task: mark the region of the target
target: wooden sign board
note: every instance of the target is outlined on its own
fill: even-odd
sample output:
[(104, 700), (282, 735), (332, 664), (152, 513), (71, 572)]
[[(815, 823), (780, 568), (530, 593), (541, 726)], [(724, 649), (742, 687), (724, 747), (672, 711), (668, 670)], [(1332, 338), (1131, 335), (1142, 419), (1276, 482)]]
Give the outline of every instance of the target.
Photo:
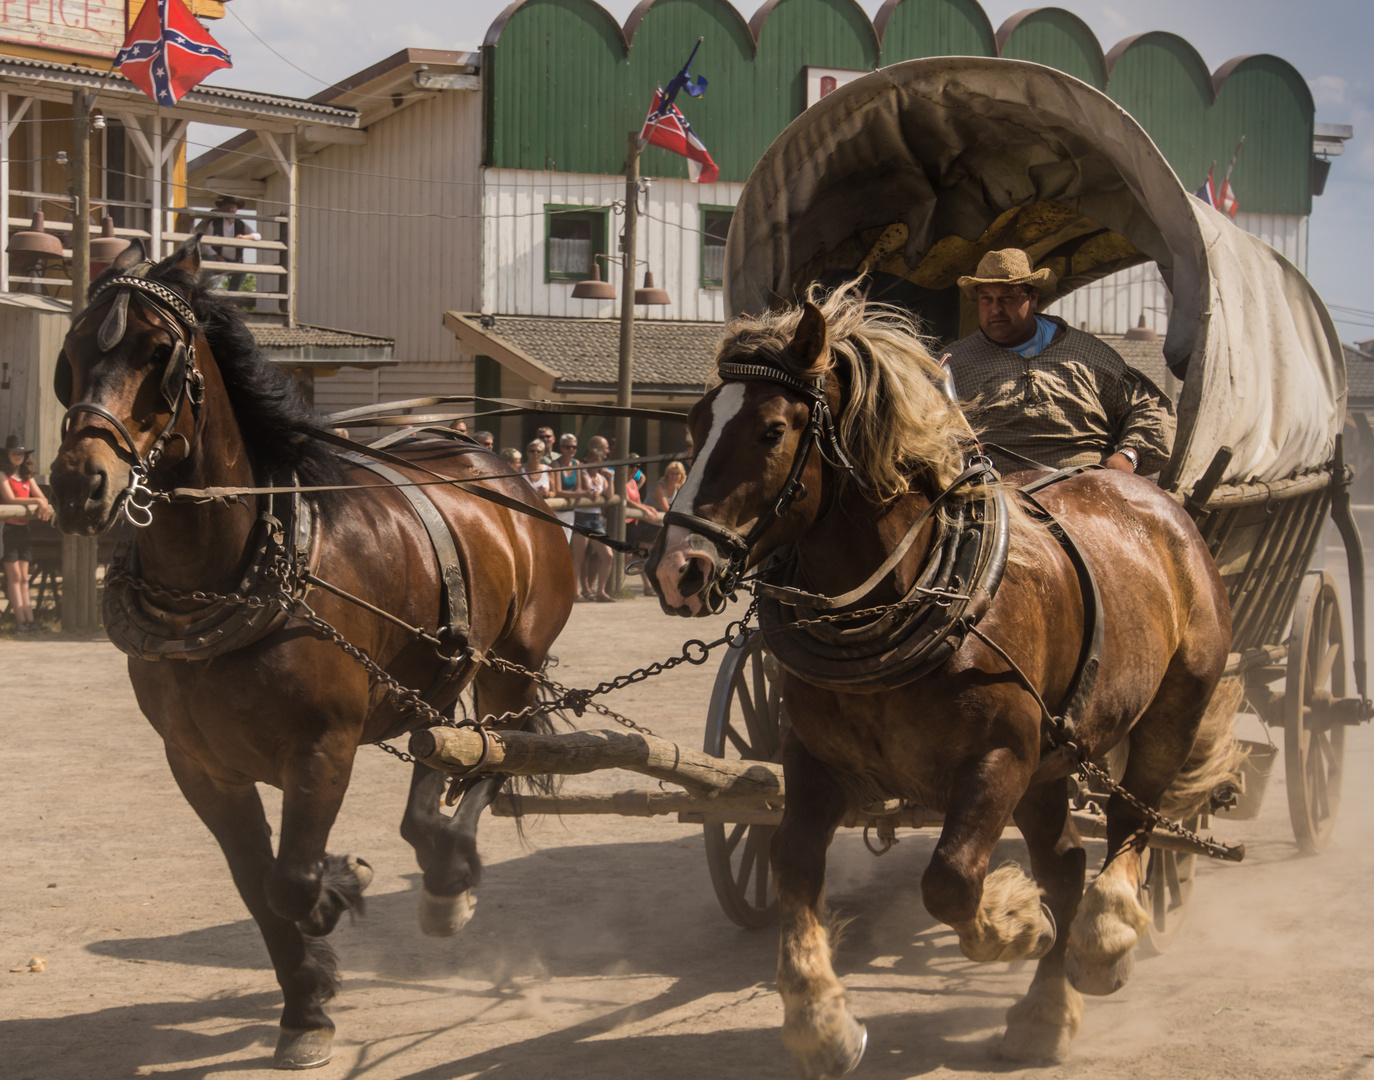
[(125, 0), (0, 0), (0, 41), (92, 56), (113, 57), (122, 46), (125, 36)]

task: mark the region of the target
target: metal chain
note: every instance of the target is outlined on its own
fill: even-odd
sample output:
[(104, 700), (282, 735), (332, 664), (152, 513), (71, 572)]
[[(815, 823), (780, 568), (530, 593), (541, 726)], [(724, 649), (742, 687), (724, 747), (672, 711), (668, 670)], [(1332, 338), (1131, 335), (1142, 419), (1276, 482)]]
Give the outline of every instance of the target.
[(1128, 791), (1097, 765), (1081, 756), (1081, 750), (1070, 741), (1060, 744), (1080, 758), (1077, 771), (1086, 777), (1104, 785), (1112, 795), (1119, 796), (1143, 817), (1149, 829), (1160, 828), (1201, 847), (1209, 857), (1230, 861), (1235, 861), (1235, 849), (1210, 837), (1203, 837), (1147, 805)]
[[(667, 672), (685, 662), (695, 665), (705, 664), (714, 648), (744, 642), (752, 631), (748, 625), (759, 604), (755, 599), (742, 619), (729, 623), (724, 635), (709, 644), (695, 638), (685, 643), (679, 656), (666, 659), (603, 682), (590, 689), (567, 688), (546, 675), (495, 655), (481, 656), (469, 650), (469, 658), (503, 672), (520, 675), (549, 687), (559, 696), (549, 701), (540, 701), (522, 709), (476, 720), (456, 721), (437, 711), (414, 689), (401, 684), (363, 650), (351, 643), (332, 625), (286, 587), (287, 576), (281, 572), (283, 560), (276, 560), (264, 578), (276, 581), (277, 589), (271, 594), (212, 593), (201, 590), (182, 590), (156, 585), (122, 571), (108, 572), (105, 585), (120, 584), (172, 600), (205, 604), (221, 603), (257, 609), (278, 605), (288, 616), (304, 622), (358, 663), (387, 690), (388, 695), (407, 704), (433, 726), (462, 727), (516, 726), (516, 722), (568, 708), (580, 717), (588, 708), (642, 734), (654, 735), (650, 729), (591, 699)], [(380, 741), (377, 748), (409, 764), (416, 760), (412, 755)], [(410, 627), (420, 638), (440, 645), (439, 639), (420, 628)]]
[(817, 615), (811, 618), (793, 620), (779, 626), (779, 630), (799, 629), (817, 625), (830, 624), (872, 617), (880, 617), (895, 612), (915, 610), (932, 603), (940, 608), (948, 608), (954, 601), (965, 601), (971, 599), (968, 595), (941, 589), (937, 590), (922, 590), (926, 595), (914, 599), (895, 601), (891, 603), (847, 612)]

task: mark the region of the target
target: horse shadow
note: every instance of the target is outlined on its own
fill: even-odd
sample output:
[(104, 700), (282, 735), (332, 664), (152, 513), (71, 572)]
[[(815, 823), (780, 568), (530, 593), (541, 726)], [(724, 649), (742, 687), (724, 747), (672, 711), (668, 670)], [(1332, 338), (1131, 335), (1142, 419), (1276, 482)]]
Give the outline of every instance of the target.
[[(489, 867), (473, 922), (453, 940), (425, 939), (414, 925), (419, 875), (409, 876), (410, 888), (371, 897), (366, 916), (333, 934), (345, 982), (336, 1003), (341, 1061), (357, 1054), (356, 1075), (388, 1062), (385, 1074), (425, 1080), (480, 1074), (485, 1078), (646, 1076), (685, 1080), (707, 1074), (790, 1077), (792, 1068), (777, 1035), (782, 1013), (772, 982), (776, 958), (776, 931), (744, 931), (730, 924), (715, 904), (698, 839), (548, 848)], [(999, 1030), (1006, 1007), (1026, 988), (1029, 970), (989, 981), (987, 967), (964, 963), (952, 932), (932, 920), (920, 902), (919, 880), (937, 838), (935, 833), (903, 833), (902, 842), (880, 861), (864, 852), (857, 836), (841, 834), (832, 850), (829, 897), (845, 926), (835, 962), (847, 985), (876, 1009), (864, 1011), (871, 1038), (863, 1074), (877, 1078), (915, 1075), (933, 1068), (997, 1070), (985, 1032)], [(0, 1022), (0, 1044), (13, 1047), (11, 1060), (40, 1062), (75, 1031), (118, 1031), (117, 1049), (98, 1060), (114, 1075), (151, 1067), (178, 1080), (198, 1080), (212, 1072), (265, 1068), (275, 1036), (280, 1001), (256, 926), (245, 920), (160, 936), (96, 941), (86, 948), (99, 956), (125, 963), (261, 971), (265, 988), (110, 1009), (49, 1021)], [(594, 1005), (598, 1015), (565, 1026), (540, 1015), (528, 1039), (463, 1054), (465, 1029), (519, 1009), (524, 999), (538, 999), (544, 1009)], [(385, 1022), (399, 1027), (370, 1038), (350, 1012), (369, 1009), (364, 995), (375, 988), (433, 1001), (468, 1000), (450, 1016), (436, 1019), (433, 1010), (389, 1008)], [(624, 993), (593, 1002), (598, 977), (670, 980), (663, 989), (624, 1004)], [(714, 1007), (725, 1010), (717, 1031), (673, 1033), (674, 1016), (699, 1017)], [(405, 1071), (408, 1052), (432, 1062), (437, 1044), (457, 1055), (440, 1066)], [(1012, 839), (1001, 844), (992, 862), (1025, 861), (1024, 844)], [(937, 976), (935, 988), (903, 987), (893, 976)], [(578, 980), (572, 997), (559, 998), (558, 980)], [(62, 1076), (41, 1068), (15, 1073), (21, 1077)], [(949, 993), (960, 999), (942, 1007), (930, 999)], [(736, 1023), (728, 1014), (745, 1003)]]

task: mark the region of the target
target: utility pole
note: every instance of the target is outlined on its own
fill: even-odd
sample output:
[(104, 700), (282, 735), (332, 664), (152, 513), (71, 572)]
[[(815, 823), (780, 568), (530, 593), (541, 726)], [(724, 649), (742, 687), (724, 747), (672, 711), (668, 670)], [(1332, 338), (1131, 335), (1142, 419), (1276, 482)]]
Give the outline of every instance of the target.
[[(639, 160), (643, 145), (636, 130), (628, 133), (625, 172), (625, 222), (620, 241), (622, 261), (621, 310), (617, 406), (623, 409), (632, 406), (634, 302), (635, 290), (635, 259), (638, 209)], [(621, 465), (615, 469), (615, 490), (619, 501), (611, 509), (611, 534), (614, 539), (624, 542), (626, 535), (626, 497), (629, 466)], [(627, 415), (616, 418), (616, 457), (625, 458), (630, 453), (631, 421)], [(625, 554), (616, 552), (612, 576), (615, 592), (624, 584)]]
[[(73, 322), (85, 307), (90, 280), (90, 111), (94, 101), (82, 89), (73, 91), (73, 140), (71, 192), (73, 200), (71, 282), (71, 313)], [(61, 611), (63, 632), (89, 633), (98, 629), (96, 580), (98, 556), (97, 538), (64, 535), (62, 539), (62, 576)]]

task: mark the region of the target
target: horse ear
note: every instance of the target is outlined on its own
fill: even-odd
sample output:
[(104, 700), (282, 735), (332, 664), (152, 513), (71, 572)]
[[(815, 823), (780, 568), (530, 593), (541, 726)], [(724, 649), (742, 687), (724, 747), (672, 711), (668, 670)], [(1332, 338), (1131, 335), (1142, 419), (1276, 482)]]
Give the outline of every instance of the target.
[(819, 308), (809, 301), (804, 301), (802, 308), (802, 314), (787, 350), (792, 361), (801, 374), (818, 375), (824, 370), (827, 353), (828, 334), (825, 319)]
[(147, 257), (145, 249), (140, 239), (134, 237), (126, 248), (118, 254), (112, 263), (111, 268), (118, 274), (145, 261)]
[(193, 278), (198, 277), (201, 269), (201, 254), (200, 241), (203, 234), (198, 232), (182, 244), (169, 260), (173, 265), (174, 269), (185, 272)]
[(53, 389), (58, 401), (65, 407), (71, 406), (73, 391), (73, 373), (70, 363), (64, 351), (59, 354), (54, 373)]

